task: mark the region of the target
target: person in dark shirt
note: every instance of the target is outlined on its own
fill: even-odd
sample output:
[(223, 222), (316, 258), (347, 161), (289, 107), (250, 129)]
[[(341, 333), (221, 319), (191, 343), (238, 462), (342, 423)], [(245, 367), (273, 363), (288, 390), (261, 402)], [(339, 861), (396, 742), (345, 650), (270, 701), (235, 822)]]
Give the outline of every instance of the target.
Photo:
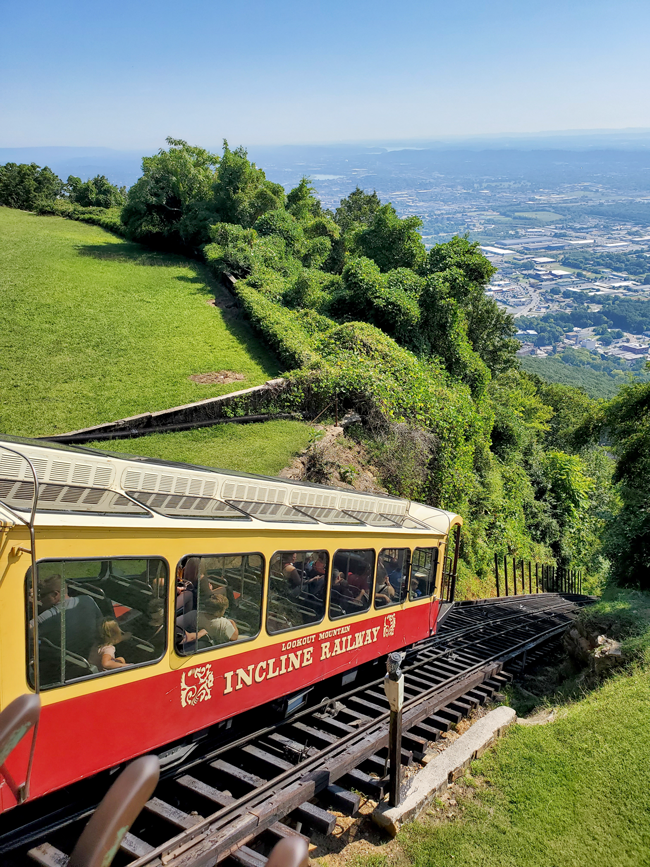
[(103, 616), (95, 601), (89, 596), (82, 594), (71, 598), (67, 593), (67, 589), (63, 588), (64, 594), (62, 599), (62, 580), (60, 575), (52, 576), (41, 583), (39, 597), (41, 601), (40, 612), (37, 618), (37, 635), (40, 647), (39, 655), (41, 663), (41, 679), (44, 684), (54, 683), (80, 676), (89, 671), (82, 665), (77, 665), (70, 659), (65, 660), (65, 672), (61, 672), (61, 647), (64, 641), (67, 651), (88, 660), (91, 650), (98, 640), (99, 629)]

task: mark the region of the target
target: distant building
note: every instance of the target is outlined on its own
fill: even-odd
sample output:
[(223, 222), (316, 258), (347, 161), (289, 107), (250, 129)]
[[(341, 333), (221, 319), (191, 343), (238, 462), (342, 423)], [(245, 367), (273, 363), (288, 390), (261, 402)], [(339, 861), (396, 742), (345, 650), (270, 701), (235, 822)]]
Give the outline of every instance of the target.
[(513, 250), (499, 248), (490, 246), (485, 246), (481, 245), (480, 249), (484, 252), (496, 255), (507, 255), (512, 254)]
[(595, 350), (597, 346), (596, 340), (591, 339), (587, 338), (580, 341), (580, 346), (587, 349), (591, 351)]
[(647, 354), (650, 350), (649, 346), (636, 343), (621, 343), (618, 345), (618, 349), (624, 352), (631, 353), (635, 355), (642, 355)]
[(515, 354), (520, 357), (533, 355), (536, 351), (535, 346), (531, 343), (524, 343), (519, 350), (517, 350)]

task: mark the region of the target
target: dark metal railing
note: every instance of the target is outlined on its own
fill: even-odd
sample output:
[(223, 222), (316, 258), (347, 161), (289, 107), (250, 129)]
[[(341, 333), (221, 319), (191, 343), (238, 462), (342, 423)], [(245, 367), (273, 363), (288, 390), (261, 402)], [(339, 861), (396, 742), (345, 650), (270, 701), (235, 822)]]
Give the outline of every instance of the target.
[(500, 556), (495, 553), (494, 558), (496, 597), (549, 592), (576, 594), (583, 594), (583, 575), (582, 570), (571, 569), (553, 564), (525, 561), (521, 558), (503, 556), (502, 567), (500, 561)]

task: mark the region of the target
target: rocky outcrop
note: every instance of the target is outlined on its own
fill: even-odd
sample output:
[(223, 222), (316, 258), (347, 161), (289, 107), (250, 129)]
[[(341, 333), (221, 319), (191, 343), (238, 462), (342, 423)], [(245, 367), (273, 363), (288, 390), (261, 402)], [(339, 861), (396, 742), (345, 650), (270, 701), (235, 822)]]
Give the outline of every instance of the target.
[(572, 627), (565, 633), (564, 644), (568, 654), (579, 667), (589, 666), (591, 670), (597, 674), (605, 673), (615, 667), (624, 663), (626, 659), (619, 642), (606, 636), (592, 632), (580, 621), (576, 621)]

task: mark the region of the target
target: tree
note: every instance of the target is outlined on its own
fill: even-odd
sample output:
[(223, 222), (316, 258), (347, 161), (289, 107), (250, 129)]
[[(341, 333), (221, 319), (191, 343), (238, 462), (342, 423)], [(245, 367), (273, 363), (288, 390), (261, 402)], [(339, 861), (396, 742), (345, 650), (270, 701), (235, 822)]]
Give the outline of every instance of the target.
[(305, 236), (303, 228), (293, 215), (283, 208), (280, 208), (266, 212), (255, 221), (254, 228), (260, 236), (276, 235), (282, 238), (291, 252), (299, 256), (304, 252), (305, 244)]
[(467, 384), (476, 396), (481, 395), (490, 379), (489, 369), (473, 349), (468, 337), (468, 322), (462, 306), (449, 290), (449, 286), (441, 274), (433, 274), (426, 281), (420, 297), (420, 317), (422, 337), (428, 344), (431, 353), (439, 356), (450, 373)]
[(426, 251), (419, 230), (423, 222), (416, 216), (400, 219), (391, 204), (380, 206), (374, 214), (371, 221), (356, 237), (355, 242), (361, 254), (375, 261), (383, 272), (399, 268), (409, 268), (418, 272), (426, 260)]
[(608, 526), (606, 545), (612, 563), (612, 571), (618, 583), (628, 586), (636, 586), (646, 590), (650, 589), (650, 486), (647, 481), (650, 477), (650, 383), (624, 385), (616, 397), (604, 409), (604, 424), (617, 458), (614, 480), (619, 485), (622, 502), (622, 511)]
[(448, 242), (433, 246), (427, 256), (425, 269), (426, 273), (437, 273), (445, 271), (451, 268), (458, 268), (463, 272), (470, 284), (486, 287), (497, 270), (482, 253), (478, 242), (470, 242), (467, 236), (455, 236)]
[(100, 207), (105, 208), (120, 207), (126, 203), (125, 188), (120, 188), (110, 183), (106, 177), (102, 175), (97, 176), (83, 183), (80, 178), (73, 176), (68, 177), (65, 187), (70, 201), (83, 207)]
[(302, 222), (306, 222), (315, 217), (319, 216), (322, 210), (320, 202), (316, 195), (316, 192), (308, 178), (303, 176), (299, 184), (288, 193), (286, 203), (288, 211), (298, 220)]
[(131, 237), (136, 240), (154, 245), (173, 248), (201, 244), (209, 239), (209, 225), (217, 220), (212, 202), (212, 186), (220, 157), (203, 149), (189, 145), (184, 141), (167, 137), (168, 151), (161, 149), (156, 156), (142, 158), (143, 176), (130, 188), (126, 205), (122, 212), (122, 221)]
[(360, 225), (367, 226), (381, 206), (381, 202), (375, 191), (371, 194), (367, 194), (357, 186), (349, 196), (340, 200), (340, 204), (335, 213), (335, 219), (343, 233), (348, 232), (352, 227)]
[(285, 202), (285, 195), (283, 187), (267, 180), (264, 172), (248, 160), (246, 150), (241, 146), (232, 151), (224, 139), (223, 151), (217, 175), (212, 185), (212, 200), (218, 221), (238, 224), (246, 228), (251, 228), (262, 214), (283, 207)]
[(486, 296), (485, 290), (496, 269), (482, 253), (477, 242), (471, 242), (465, 237), (456, 236), (449, 242), (435, 246), (429, 251), (424, 268), (425, 273), (438, 278), (438, 286), (444, 285), (447, 296), (455, 300), (465, 315), (467, 338), (474, 349), (494, 375), (500, 373), (514, 366), (518, 342), (512, 338), (516, 330), (513, 318), (498, 307), (495, 301)]
[(63, 188), (63, 181), (48, 167), (41, 168), (34, 163), (28, 164), (10, 163), (0, 167), (0, 204), (14, 208), (26, 210), (33, 210), (40, 204), (53, 201), (62, 195)]

